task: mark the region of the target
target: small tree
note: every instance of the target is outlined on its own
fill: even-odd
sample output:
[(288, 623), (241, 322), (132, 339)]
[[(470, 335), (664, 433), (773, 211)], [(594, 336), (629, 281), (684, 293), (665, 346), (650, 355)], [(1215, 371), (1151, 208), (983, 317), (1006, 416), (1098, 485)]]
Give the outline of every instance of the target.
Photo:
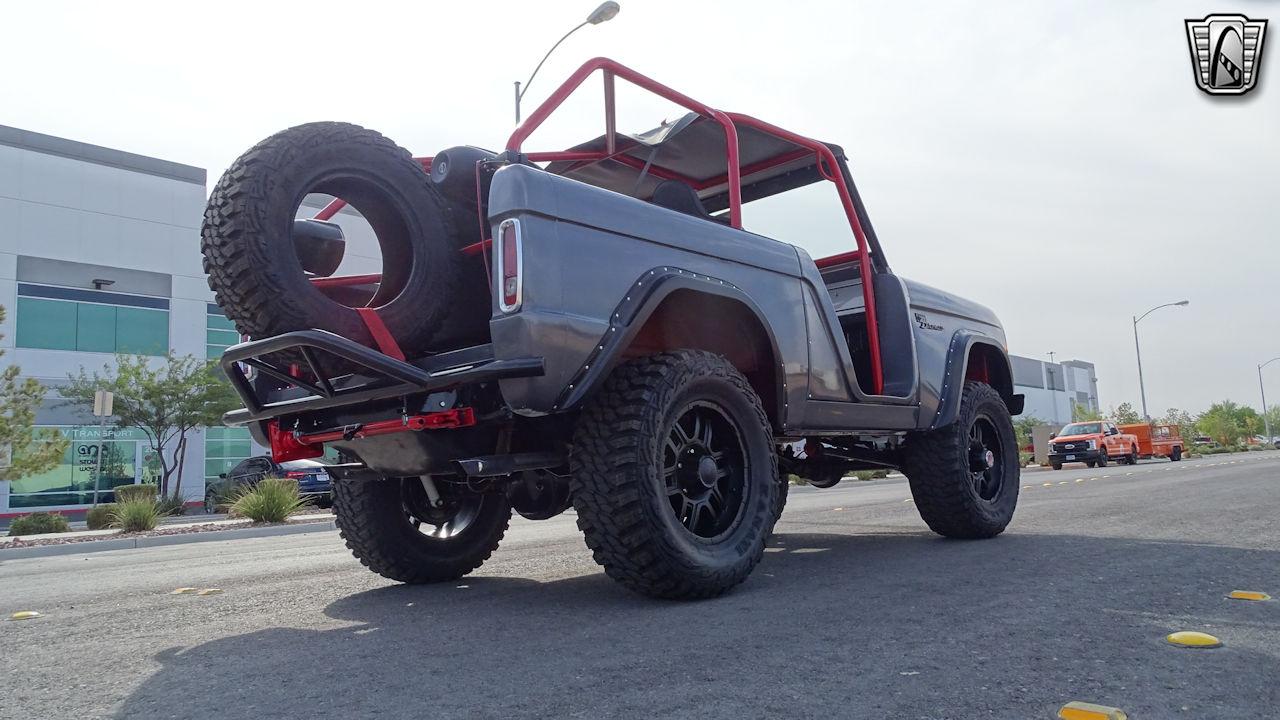
[(1103, 416), (1097, 411), (1093, 410), (1086, 406), (1072, 400), (1072, 422), (1080, 422), (1101, 420)]
[(1110, 413), (1111, 420), (1118, 425), (1123, 424), (1133, 424), (1142, 422), (1143, 418), (1133, 407), (1130, 402), (1124, 402), (1117, 407), (1113, 407)]
[(1229, 400), (1225, 400), (1214, 404), (1198, 418), (1197, 425), (1199, 430), (1223, 445), (1233, 445), (1245, 438), (1255, 436), (1262, 425), (1261, 419), (1257, 411), (1250, 407), (1241, 405)]
[(1045, 422), (1033, 416), (1019, 416), (1013, 423), (1018, 446), (1020, 451), (1033, 443), (1033, 432), (1036, 427), (1046, 424)]
[[(44, 398), (46, 390), (37, 380), (31, 378), (21, 379), (19, 366), (7, 367), (0, 375), (0, 480), (11, 480), (47, 471), (61, 462), (69, 442), (55, 429), (34, 429), (36, 413)], [(0, 324), (4, 320), (5, 310), (0, 306)]]
[[(214, 362), (170, 353), (154, 368), (150, 363), (156, 359), (143, 356), (119, 355), (114, 366), (106, 365), (101, 373), (86, 374), (82, 368), (79, 374), (68, 378), (70, 384), (61, 392), (69, 402), (91, 408), (95, 391), (100, 389), (114, 392), (114, 413), (120, 425), (136, 428), (143, 432), (160, 466), (160, 489), (163, 496), (181, 496), (181, 469), (185, 460), (187, 433), (195, 428), (219, 423), (223, 413), (237, 406), (238, 401), (230, 385), (217, 370)], [(171, 490), (170, 481), (176, 470), (179, 474)], [(172, 447), (166, 457), (165, 447)]]
[(1174, 408), (1170, 408), (1163, 416), (1157, 419), (1158, 423), (1164, 425), (1173, 425), (1178, 427), (1181, 438), (1188, 443), (1192, 442), (1197, 435), (1196, 424), (1196, 419), (1188, 412)]

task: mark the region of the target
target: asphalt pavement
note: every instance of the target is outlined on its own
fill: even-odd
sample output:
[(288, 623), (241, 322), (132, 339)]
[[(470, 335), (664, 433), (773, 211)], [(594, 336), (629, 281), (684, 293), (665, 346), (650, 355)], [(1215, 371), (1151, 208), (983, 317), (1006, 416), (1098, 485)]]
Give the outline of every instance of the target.
[[(1255, 452), (1185, 461), (1024, 473), (1019, 509), (1007, 533), (991, 541), (948, 541), (930, 534), (920, 520), (901, 477), (827, 489), (795, 488), (765, 559), (746, 583), (720, 599), (698, 602), (653, 601), (632, 594), (606, 578), (591, 560), (570, 514), (538, 523), (517, 520), (497, 554), (476, 575), (445, 585), (402, 587), (371, 574), (350, 557), (335, 532), (36, 558), (0, 560), (0, 613), (39, 610), (39, 619), (0, 623), (0, 718), (494, 718), (525, 717), (729, 718), (1050, 719), (1070, 700), (1120, 707), (1134, 720), (1265, 718), (1280, 715), (1280, 603), (1225, 599), (1230, 590), (1259, 590), (1280, 598), (1280, 452)], [(1168, 646), (1163, 637), (1176, 630), (1201, 630), (1222, 638), (1222, 648), (1196, 651)], [(216, 588), (222, 593), (171, 595), (177, 587)]]

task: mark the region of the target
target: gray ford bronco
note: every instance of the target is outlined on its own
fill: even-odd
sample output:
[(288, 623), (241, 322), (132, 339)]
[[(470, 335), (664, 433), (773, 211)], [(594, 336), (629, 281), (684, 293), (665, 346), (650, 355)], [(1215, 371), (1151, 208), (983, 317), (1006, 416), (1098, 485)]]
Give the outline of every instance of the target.
[[(201, 236), (205, 268), (219, 304), (249, 340), (226, 350), (221, 365), (245, 403), (225, 421), (247, 426), (278, 462), (336, 452), (333, 495), (337, 524), (354, 555), (376, 573), (408, 584), (453, 580), (479, 567), (499, 545), (513, 513), (545, 520), (573, 507), (588, 545), (609, 576), (645, 595), (673, 598), (712, 597), (743, 581), (757, 564), (786, 501), (789, 474), (825, 489), (858, 469), (895, 468), (906, 474), (919, 513), (934, 532), (953, 538), (990, 538), (1004, 531), (1018, 502), (1019, 460), (1011, 418), (1020, 412), (1000, 322), (987, 308), (893, 274), (839, 149), (743, 115), (716, 110), (605, 58), (583, 65), (513, 133), (502, 153), (461, 146), (417, 159), (377, 133), (343, 123), (314, 123), (282, 131), (249, 150), (223, 175), (211, 195)], [(849, 221), (852, 251), (814, 261), (803, 249), (743, 229), (743, 204), (814, 183), (830, 183)], [(523, 143), (571, 93), (596, 72), (604, 78), (605, 134), (568, 150), (528, 152)], [(685, 107), (690, 113), (649, 132), (629, 136), (615, 130), (614, 87), (619, 79)], [(344, 256), (346, 205), (356, 210), (377, 237), (382, 273), (335, 276)], [(330, 198), (313, 218), (298, 214), (307, 196)]]

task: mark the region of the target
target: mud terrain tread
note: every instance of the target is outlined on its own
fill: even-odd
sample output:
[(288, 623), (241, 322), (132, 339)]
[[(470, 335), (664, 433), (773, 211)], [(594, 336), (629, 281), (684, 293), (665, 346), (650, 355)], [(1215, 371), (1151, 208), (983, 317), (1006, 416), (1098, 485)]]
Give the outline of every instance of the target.
[[(705, 351), (679, 350), (639, 359), (618, 367), (583, 413), (577, 425), (571, 462), (574, 504), (579, 516), (578, 524), (597, 563), (603, 566), (608, 576), (639, 593), (660, 598), (689, 599), (715, 597), (745, 580), (760, 559), (779, 510), (777, 461), (769, 422), (760, 401), (744, 377), (722, 357)], [(663, 529), (646, 517), (640, 486), (652, 464), (649, 459), (660, 445), (666, 412), (683, 378), (711, 376), (723, 379), (750, 401), (758, 429), (768, 437), (768, 470), (775, 479), (767, 506), (764, 531), (744, 562), (718, 568), (701, 567), (679, 552)]]
[[(1011, 427), (1011, 420), (1000, 394), (988, 384), (977, 382), (967, 382), (962, 393), (960, 412), (956, 422), (936, 430), (920, 433), (911, 437), (904, 464), (914, 501), (922, 518), (934, 532), (949, 538), (974, 539), (995, 537), (1005, 530), (1011, 516), (1003, 517), (991, 512), (970, 488), (964, 469), (968, 462), (967, 453), (969, 417), (976, 405), (994, 403)], [(1003, 493), (1012, 493), (1015, 504), (1018, 490), (1018, 473), (1014, 472), (1007, 480)]]
[[(289, 285), (284, 274), (293, 270), (272, 257), (272, 244), (260, 241), (267, 232), (270, 203), (266, 198), (279, 179), (280, 168), (308, 154), (339, 144), (358, 147), (366, 156), (382, 156), (388, 162), (417, 164), (408, 151), (377, 132), (352, 124), (336, 122), (317, 122), (290, 128), (265, 139), (239, 157), (217, 182), (206, 206), (201, 233), (203, 268), (216, 301), (243, 336), (260, 338), (317, 325), (316, 309), (301, 295), (281, 290)], [(412, 299), (421, 308), (447, 308), (447, 299), (453, 295), (458, 273), (445, 269), (454, 252), (435, 252), (432, 257), (440, 262), (442, 271), (435, 273), (426, 293)], [(433, 312), (420, 312), (412, 316), (415, 327), (395, 333), (404, 346), (425, 343), (445, 319), (444, 310)], [(440, 221), (448, 226), (449, 213), (423, 170), (420, 174), (423, 188), (435, 204)]]
[[(479, 568), (492, 554), (504, 536), (509, 524), (510, 510), (483, 535), (476, 537), (472, 547), (452, 557), (429, 558), (425, 563), (422, 554), (412, 555), (413, 547), (391, 530), (401, 523), (408, 524), (402, 517), (388, 517), (388, 512), (400, 512), (396, 480), (341, 480), (333, 485), (333, 500), (336, 525), (347, 547), (362, 564), (383, 577), (400, 582), (418, 584), (455, 580)], [(388, 502), (390, 495), (395, 497), (394, 504)]]

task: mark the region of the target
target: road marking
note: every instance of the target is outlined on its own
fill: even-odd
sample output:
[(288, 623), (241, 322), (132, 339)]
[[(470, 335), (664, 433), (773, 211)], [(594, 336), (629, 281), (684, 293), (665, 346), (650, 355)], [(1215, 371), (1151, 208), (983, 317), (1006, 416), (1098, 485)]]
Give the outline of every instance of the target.
[(170, 592), (169, 594), (174, 595), (179, 595), (196, 593), (198, 589), (193, 587), (180, 587)]
[(1024, 485), (1023, 484), (1022, 489), (1031, 489), (1034, 487), (1031, 485)]
[(223, 590), (219, 588), (206, 588), (198, 591), (196, 594), (200, 596), (206, 596), (219, 594), (223, 593)]
[(1067, 485), (1068, 483), (1068, 481), (1064, 481), (1059, 481), (1058, 484), (1061, 485)]
[(37, 611), (20, 611), (12, 614), (9, 619), (11, 621), (17, 621), (40, 618), (43, 615)]
[(913, 501), (913, 499), (912, 498), (908, 498), (903, 501), (905, 503), (912, 503)]
[(1221, 647), (1223, 643), (1217, 637), (1197, 631), (1180, 631), (1166, 635), (1166, 641), (1175, 646), (1199, 649), (1207, 649)]
[(1232, 599), (1236, 599), (1254, 601), (1266, 601), (1271, 599), (1271, 596), (1263, 592), (1251, 591), (1234, 590), (1227, 596)]
[(1080, 479), (1077, 479), (1073, 482), (1080, 483), (1081, 483), (1085, 481), (1083, 478), (1078, 478)]
[(1104, 475), (1100, 477), (1103, 478), (1103, 479), (1111, 477), (1111, 475)]
[(1127, 714), (1116, 708), (1082, 702), (1074, 701), (1063, 706), (1059, 711), (1058, 716), (1059, 720), (1127, 720)]
[(1043, 487), (1047, 487), (1046, 488), (1054, 486), (1053, 485), (1053, 484), (1049, 482), (1045, 482), (1047, 483), (1043, 483)]

